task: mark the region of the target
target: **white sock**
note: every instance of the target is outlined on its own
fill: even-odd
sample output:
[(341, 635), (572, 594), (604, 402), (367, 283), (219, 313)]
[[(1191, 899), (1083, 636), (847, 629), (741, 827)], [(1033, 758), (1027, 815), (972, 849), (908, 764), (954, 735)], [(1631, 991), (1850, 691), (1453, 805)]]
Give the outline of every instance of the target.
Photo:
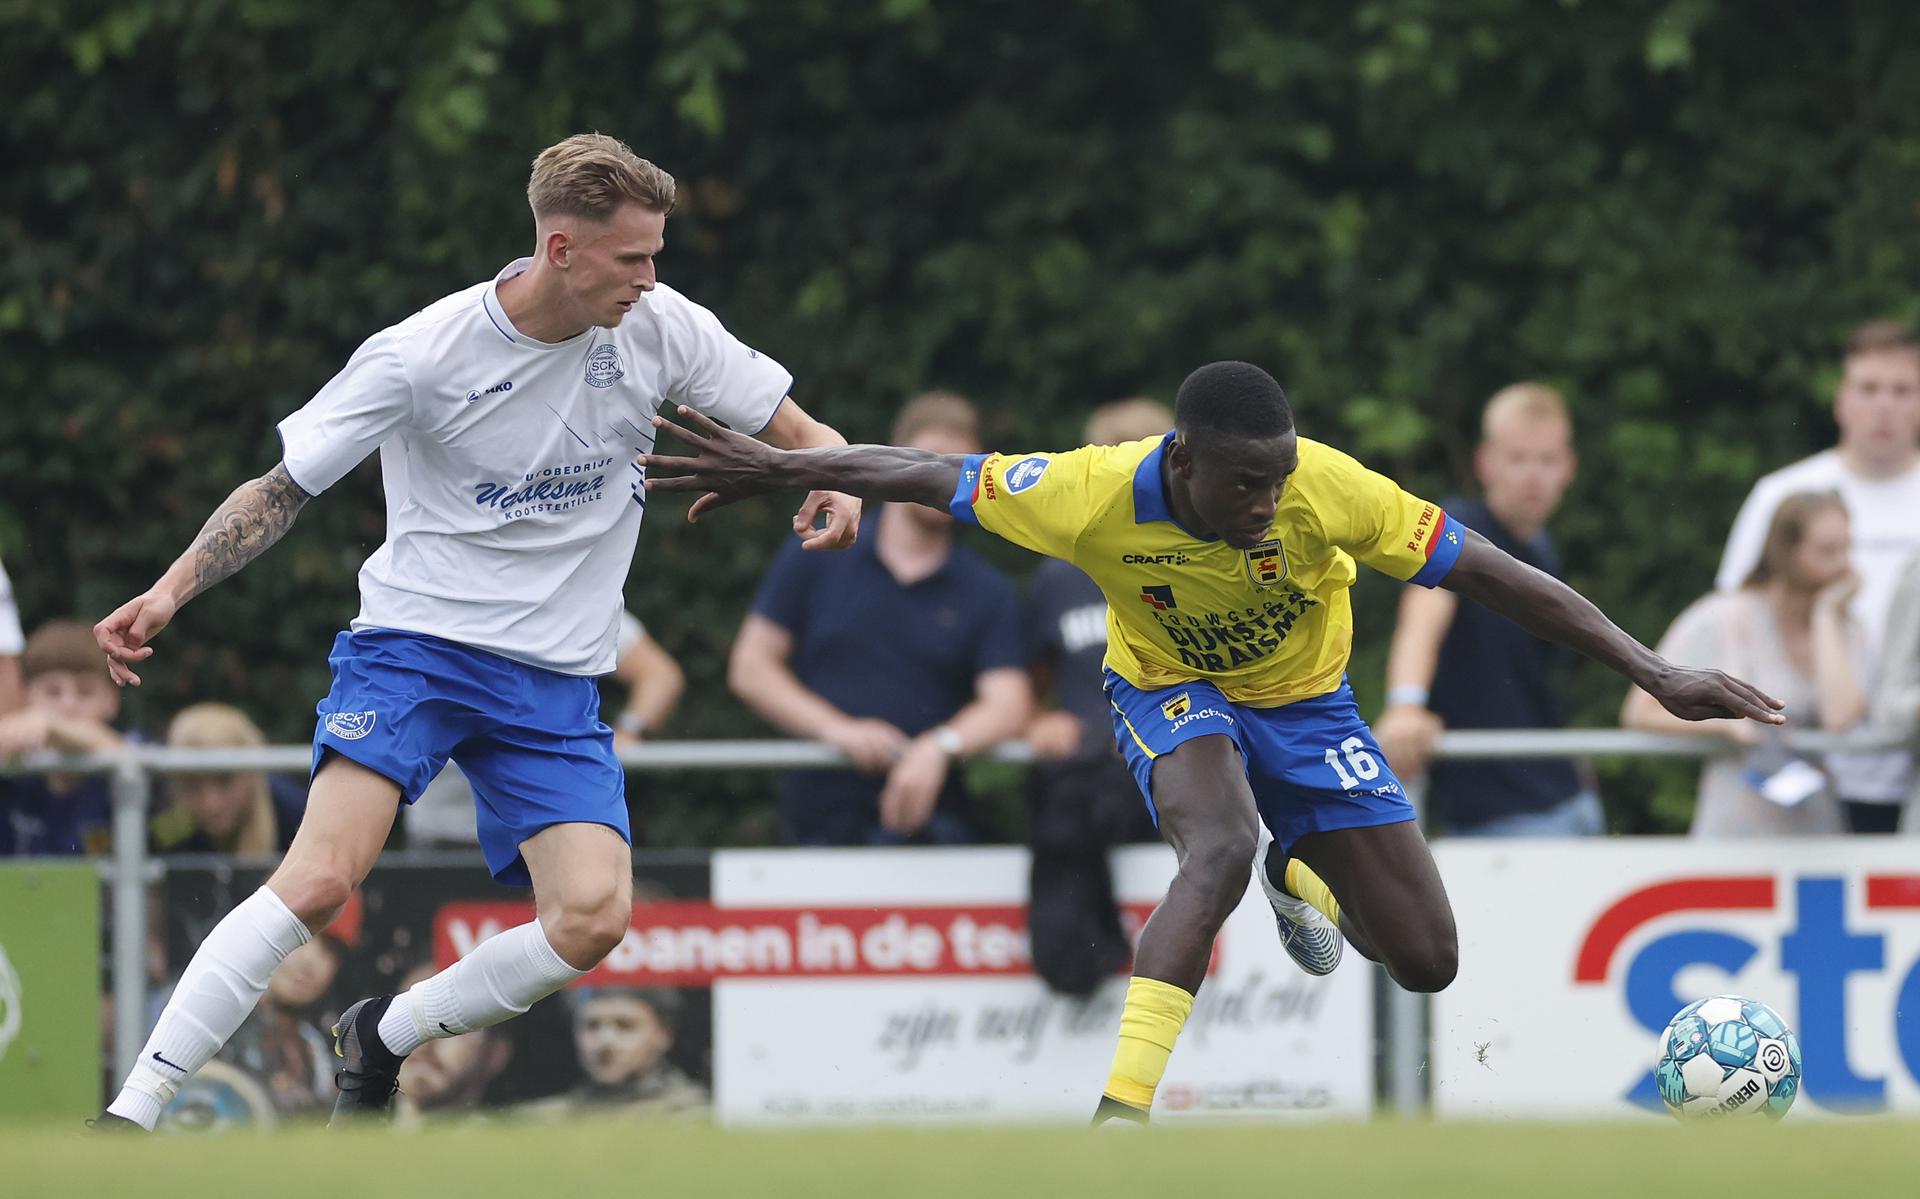
[(586, 973), (567, 964), (553, 949), (537, 919), (489, 938), (459, 961), (408, 990), (391, 1003), (378, 1025), (379, 1040), (393, 1053), (404, 1056), (427, 1039), (441, 1039), (495, 1024), (526, 1011), (536, 1002)]
[(275, 894), (263, 886), (227, 914), (205, 937), (186, 968), (121, 1091), (107, 1110), (151, 1130), (181, 1084), (216, 1054), (254, 1008), (281, 962), (312, 935)]

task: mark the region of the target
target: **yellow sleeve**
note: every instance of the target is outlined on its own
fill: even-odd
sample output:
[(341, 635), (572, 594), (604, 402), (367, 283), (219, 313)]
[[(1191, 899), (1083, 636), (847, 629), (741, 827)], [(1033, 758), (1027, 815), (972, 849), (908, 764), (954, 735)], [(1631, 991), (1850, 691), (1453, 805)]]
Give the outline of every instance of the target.
[(1324, 445), (1317, 445), (1306, 497), (1319, 519), (1327, 542), (1351, 554), (1355, 559), (1394, 578), (1432, 588), (1448, 574), (1462, 547), (1463, 527), (1451, 522), (1440, 506), (1404, 491), (1392, 479), (1364, 467), (1352, 457)]
[(949, 508), (956, 519), (975, 524), (1015, 544), (1052, 557), (1071, 560), (1074, 545), (1091, 518), (1089, 479), (1093, 458), (1102, 447), (1089, 447), (1060, 453), (992, 454), (968, 456)]

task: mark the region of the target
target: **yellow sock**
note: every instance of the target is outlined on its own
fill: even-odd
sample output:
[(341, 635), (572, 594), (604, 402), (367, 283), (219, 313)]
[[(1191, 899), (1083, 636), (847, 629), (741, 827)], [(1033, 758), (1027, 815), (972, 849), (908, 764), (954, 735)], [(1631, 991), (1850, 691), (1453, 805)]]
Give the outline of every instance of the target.
[(1157, 980), (1135, 976), (1130, 982), (1120, 1022), (1119, 1037), (1105, 1094), (1120, 1103), (1144, 1111), (1151, 1109), (1154, 1093), (1164, 1073), (1175, 1042), (1195, 1000), (1192, 994), (1176, 986)]
[(1340, 907), (1327, 885), (1303, 861), (1290, 857), (1285, 868), (1285, 887), (1289, 893), (1306, 902), (1326, 917), (1337, 927), (1340, 921)]

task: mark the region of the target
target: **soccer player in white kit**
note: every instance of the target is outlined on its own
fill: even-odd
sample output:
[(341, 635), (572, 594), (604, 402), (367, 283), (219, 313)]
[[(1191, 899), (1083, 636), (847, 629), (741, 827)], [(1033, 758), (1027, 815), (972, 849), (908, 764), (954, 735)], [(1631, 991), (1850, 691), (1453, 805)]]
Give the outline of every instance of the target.
[[(734, 338), (712, 314), (654, 279), (675, 180), (613, 138), (597, 134), (571, 136), (535, 159), (528, 191), (538, 234), (537, 253), (373, 336), (308, 404), (281, 422), (283, 462), (233, 493), (156, 585), (95, 626), (117, 684), (139, 684), (133, 667), (182, 604), (258, 556), (288, 529), (300, 509), (378, 447), (387, 501), (387, 539), (360, 570), (361, 611), (331, 650), (332, 689), (318, 707), (309, 808), (290, 849), (266, 885), (234, 908), (201, 942), (121, 1091), (95, 1125), (151, 1129), (180, 1084), (218, 1051), (251, 1011), (281, 960), (331, 921), (370, 869), (398, 814), (454, 756), (474, 786), (483, 853), (497, 880), (533, 886), (538, 919), (490, 938), (459, 962), (399, 996), (376, 996), (351, 1006), (335, 1031), (343, 1065), (335, 1120), (390, 1110), (400, 1062), (417, 1044), (505, 1021), (593, 968), (631, 924), (630, 828), (610, 728), (599, 720), (595, 676), (612, 670), (624, 587), (648, 496), (636, 457), (653, 448), (655, 409), (682, 403), (783, 448), (846, 444), (793, 403), (788, 371)], [(808, 549), (844, 547), (856, 537), (861, 502), (845, 494), (813, 492), (793, 520)]]

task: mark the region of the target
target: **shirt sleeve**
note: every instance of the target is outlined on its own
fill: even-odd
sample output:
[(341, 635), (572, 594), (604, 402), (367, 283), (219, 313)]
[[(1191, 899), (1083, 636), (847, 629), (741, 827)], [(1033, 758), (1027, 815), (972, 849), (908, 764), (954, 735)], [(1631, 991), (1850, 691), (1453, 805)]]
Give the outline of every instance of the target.
[(948, 509), (958, 519), (983, 528), (1015, 544), (1055, 558), (1071, 561), (1073, 548), (1090, 519), (1090, 470), (1099, 446), (1058, 453), (968, 455)]
[(1733, 611), (1729, 604), (1732, 593), (1712, 593), (1690, 604), (1673, 622), (1659, 641), (1656, 652), (1662, 657), (1685, 666), (1731, 670), (1740, 668), (1728, 658), (1726, 630)]
[(0, 656), (17, 656), (24, 651), (24, 634), (10, 579), (2, 565), (0, 565)]
[(1437, 586), (1450, 571), (1464, 544), (1464, 528), (1449, 519), (1443, 507), (1405, 492), (1392, 479), (1366, 468), (1350, 456), (1325, 446), (1317, 446), (1318, 462), (1310, 500), (1328, 543), (1352, 554), (1356, 559), (1389, 576), (1426, 587)]
[(740, 342), (709, 310), (662, 286), (655, 289), (666, 332), (665, 353), (668, 374), (665, 398), (670, 405), (684, 404), (738, 431), (755, 435), (765, 428), (792, 387), (793, 377), (781, 364)]
[(624, 657), (628, 651), (641, 642), (645, 635), (644, 624), (632, 612), (623, 610), (620, 615), (616, 636), (616, 658)]
[(1874, 691), (1871, 714), (1874, 725), (1880, 730), (1896, 734), (1913, 732), (1920, 723), (1920, 558), (1916, 558), (1907, 568), (1896, 590), (1879, 665), (1879, 677)]
[(996, 571), (991, 573), (992, 590), (985, 600), (980, 626), (981, 633), (976, 646), (974, 672), (976, 676), (994, 669), (1011, 668), (1025, 669), (1029, 660), (1018, 593), (1010, 582)]
[(800, 550), (798, 542), (788, 542), (776, 555), (763, 580), (753, 602), (752, 611), (778, 625), (798, 639), (804, 632), (809, 597), (814, 571), (812, 558)]
[(279, 422), (284, 464), (293, 481), (310, 495), (318, 495), (347, 474), (412, 416), (412, 390), (391, 331), (383, 331), (362, 344), (346, 365), (306, 405)]
[(1743, 503), (1732, 525), (1715, 580), (1716, 589), (1727, 590), (1739, 588), (1758, 563), (1766, 534), (1777, 500), (1764, 480), (1755, 486)]

